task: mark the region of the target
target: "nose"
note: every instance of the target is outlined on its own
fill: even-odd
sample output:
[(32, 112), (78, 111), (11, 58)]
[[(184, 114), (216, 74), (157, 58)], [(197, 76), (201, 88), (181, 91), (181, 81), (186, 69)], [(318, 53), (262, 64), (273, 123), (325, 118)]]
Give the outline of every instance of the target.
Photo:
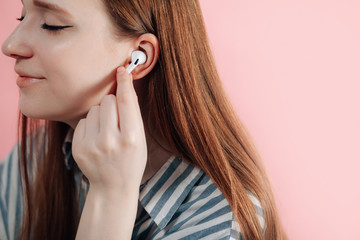
[(17, 59), (22, 58), (27, 58), (31, 57), (33, 53), (32, 49), (26, 39), (27, 39), (25, 35), (26, 35), (24, 29), (21, 28), (21, 25), (18, 25), (18, 26), (9, 36), (3, 43), (1, 49), (3, 53), (7, 56)]

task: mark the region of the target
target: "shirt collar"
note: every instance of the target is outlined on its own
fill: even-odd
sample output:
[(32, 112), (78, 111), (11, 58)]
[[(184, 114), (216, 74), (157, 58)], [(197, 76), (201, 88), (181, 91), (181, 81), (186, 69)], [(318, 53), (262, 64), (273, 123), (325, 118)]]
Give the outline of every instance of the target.
[(169, 222), (187, 196), (189, 195), (192, 188), (198, 180), (204, 173), (201, 169), (191, 164), (187, 161), (176, 156), (172, 156), (147, 182), (140, 186), (140, 191), (139, 200), (144, 208), (160, 229), (163, 229)]
[(72, 155), (72, 142), (74, 130), (71, 128), (69, 128), (62, 147), (62, 150), (64, 154), (65, 158), (64, 157), (65, 163), (65, 167), (66, 165), (67, 170), (71, 170), (75, 162)]
[[(143, 207), (160, 229), (163, 229), (169, 222), (187, 196), (189, 195), (191, 190), (195, 184), (204, 173), (201, 169), (184, 159), (173, 155), (168, 160), (153, 176), (140, 186), (139, 200)], [(74, 130), (70, 128), (65, 138), (62, 149), (65, 157), (65, 164), (67, 169), (70, 170), (76, 163), (71, 152), (71, 147)]]

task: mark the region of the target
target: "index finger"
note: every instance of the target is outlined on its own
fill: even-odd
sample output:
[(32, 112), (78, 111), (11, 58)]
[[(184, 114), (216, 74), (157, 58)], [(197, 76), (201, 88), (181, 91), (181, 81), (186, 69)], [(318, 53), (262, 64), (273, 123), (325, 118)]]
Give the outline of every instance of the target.
[(116, 95), (118, 107), (118, 111), (120, 124), (120, 132), (125, 133), (137, 132), (143, 125), (140, 109), (137, 96), (133, 84), (132, 79), (132, 75), (127, 73), (124, 67), (119, 67), (117, 73), (117, 88)]

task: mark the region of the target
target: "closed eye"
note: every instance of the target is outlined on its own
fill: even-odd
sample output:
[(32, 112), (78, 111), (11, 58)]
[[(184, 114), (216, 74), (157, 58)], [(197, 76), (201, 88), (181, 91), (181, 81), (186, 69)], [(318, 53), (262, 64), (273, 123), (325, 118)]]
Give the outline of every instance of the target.
[[(46, 30), (53, 31), (58, 31), (63, 29), (73, 27), (71, 26), (63, 26), (53, 25), (49, 25), (45, 23), (41, 25), (41, 27)], [(18, 21), (22, 21), (24, 20), (24, 16), (19, 17), (21, 18), (17, 18)]]
[(45, 22), (42, 26), (42, 28), (47, 30), (54, 31), (58, 31), (66, 28), (73, 27), (71, 26), (61, 26), (47, 25)]

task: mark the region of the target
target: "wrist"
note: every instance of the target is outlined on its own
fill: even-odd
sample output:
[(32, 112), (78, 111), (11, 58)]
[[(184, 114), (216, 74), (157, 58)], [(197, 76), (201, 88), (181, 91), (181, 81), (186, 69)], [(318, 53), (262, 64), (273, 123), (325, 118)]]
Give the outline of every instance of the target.
[(77, 234), (77, 240), (87, 239), (130, 239), (136, 216), (137, 210), (139, 191), (130, 191), (118, 190), (118, 191), (101, 188), (98, 188), (94, 187), (90, 187), (82, 214)]
[(95, 199), (99, 201), (121, 201), (123, 202), (127, 200), (128, 201), (133, 201), (137, 202), (137, 201), (139, 197), (139, 190), (137, 187), (136, 189), (132, 188), (108, 188), (97, 186), (92, 186), (90, 185), (88, 196), (90, 196)]

